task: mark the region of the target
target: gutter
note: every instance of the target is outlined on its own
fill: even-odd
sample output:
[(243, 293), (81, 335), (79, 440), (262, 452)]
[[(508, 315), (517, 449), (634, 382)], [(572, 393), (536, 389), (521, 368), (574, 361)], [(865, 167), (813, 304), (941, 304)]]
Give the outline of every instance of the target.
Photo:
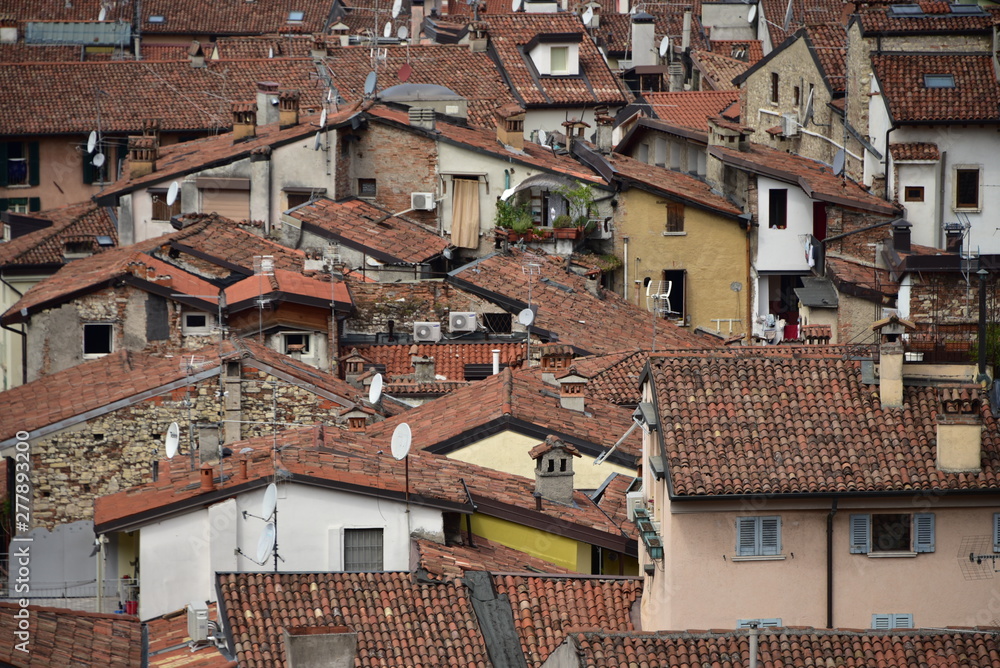
[(835, 492), (826, 491), (822, 492), (735, 494), (721, 494), (693, 496), (676, 494), (673, 490), (671, 475), (667, 474), (668, 484), (668, 497), (672, 502), (725, 501), (759, 501), (764, 498), (778, 500), (832, 499), (851, 498), (896, 498), (903, 499), (918, 496), (951, 497), (998, 496), (1000, 492), (1000, 487), (968, 489), (923, 489), (875, 491)]

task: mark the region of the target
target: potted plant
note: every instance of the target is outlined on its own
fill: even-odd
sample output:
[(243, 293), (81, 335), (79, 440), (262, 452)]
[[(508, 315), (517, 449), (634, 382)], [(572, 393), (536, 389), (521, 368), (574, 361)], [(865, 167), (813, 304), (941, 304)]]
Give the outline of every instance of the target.
[(568, 214), (561, 214), (554, 219), (552, 224), (553, 230), (553, 234), (556, 239), (578, 239), (581, 234), (581, 230)]
[(595, 202), (593, 191), (590, 185), (578, 181), (575, 186), (564, 185), (554, 190), (568, 202), (569, 216), (573, 225), (580, 230), (579, 235), (583, 234), (588, 225)]
[(530, 209), (526, 203), (514, 203), (498, 200), (496, 209), (495, 226), (503, 232), (511, 242), (529, 235), (533, 228), (533, 221)]

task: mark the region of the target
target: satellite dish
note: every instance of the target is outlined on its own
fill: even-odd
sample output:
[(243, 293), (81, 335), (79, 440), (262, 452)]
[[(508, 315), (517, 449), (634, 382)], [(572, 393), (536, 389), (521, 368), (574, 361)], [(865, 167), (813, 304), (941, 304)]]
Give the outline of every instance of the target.
[(412, 72), (412, 67), (408, 63), (404, 63), (400, 68), (398, 72), (398, 77), (401, 82), (406, 82), (410, 76)]
[(97, 143), (97, 135), (96, 131), (91, 131), (88, 139), (87, 146), (87, 150), (88, 154), (93, 153)]
[(166, 196), (166, 204), (171, 207), (175, 202), (177, 198), (179, 190), (179, 184), (176, 180), (170, 184)]
[(99, 12), (98, 21), (101, 22), (105, 21), (107, 12), (105, 7), (101, 7), (100, 11)]
[(383, 389), (383, 376), (378, 372), (373, 378), (369, 390), (368, 398), (370, 403), (377, 404), (381, 397)]
[(273, 549), (275, 544), (276, 534), (275, 524), (269, 522), (265, 526), (259, 539), (257, 551), (257, 562), (261, 563), (265, 562), (269, 554)]
[(669, 36), (664, 36), (661, 41), (659, 47), (659, 54), (662, 58), (667, 54), (670, 44)]
[(394, 0), (392, 6), (391, 15), (393, 19), (397, 18), (400, 13), (402, 4), (402, 0)]
[(383, 37), (386, 38), (390, 37), (392, 33), (392, 22), (386, 22), (383, 31)]
[(521, 8), (522, 4), (522, 0), (512, 0), (512, 12), (518, 12)]
[(521, 325), (526, 327), (530, 326), (533, 322), (534, 318), (534, 313), (531, 308), (526, 308), (519, 312), (518, 317), (518, 321)]
[(587, 7), (582, 16), (583, 23), (586, 27), (590, 27), (592, 21), (594, 16), (594, 12), (592, 7)]
[(751, 24), (755, 21), (757, 12), (757, 5), (755, 4), (749, 8), (747, 20)]
[(840, 176), (843, 172), (845, 164), (845, 159), (846, 157), (844, 149), (840, 149), (835, 156), (833, 162), (833, 170), (836, 175)]
[(541, 145), (546, 145), (547, 133), (543, 130), (538, 130), (538, 143)]
[(276, 484), (272, 482), (267, 487), (264, 494), (261, 510), (261, 516), (266, 520), (270, 520), (276, 508), (277, 494), (277, 489)]
[(315, 138), (313, 149), (315, 151), (319, 151), (322, 147), (322, 139), (321, 132), (317, 131)]
[(92, 163), (94, 166), (99, 168), (103, 165), (105, 161), (105, 157), (103, 153), (99, 152), (93, 157)]
[(373, 71), (368, 74), (365, 81), (364, 88), (364, 93), (367, 97), (373, 94), (377, 85), (377, 74)]
[(398, 425), (393, 432), (391, 439), (391, 452), (393, 457), (397, 460), (402, 460), (407, 457), (409, 452), (412, 438), (411, 430), (408, 424), (404, 422)]
[(401, 25), (397, 31), (397, 35), (398, 39), (402, 40), (406, 40), (409, 36), (409, 32), (407, 26)]
[(325, 127), (327, 120), (327, 110), (324, 108), (321, 113), (320, 121), (319, 124), (321, 127)]
[(177, 453), (179, 445), (180, 431), (178, 423), (174, 422), (169, 425), (165, 439), (166, 454), (168, 459), (172, 459)]

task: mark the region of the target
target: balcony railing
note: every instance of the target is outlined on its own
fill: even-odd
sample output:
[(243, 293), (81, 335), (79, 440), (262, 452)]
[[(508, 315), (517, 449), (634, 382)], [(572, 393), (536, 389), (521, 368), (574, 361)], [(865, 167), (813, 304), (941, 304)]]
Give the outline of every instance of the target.
[[(30, 581), (28, 592), (17, 592), (15, 588), (17, 583), (13, 579), (4, 582), (4, 586), (0, 593), (0, 601), (13, 602), (26, 597), (35, 605), (93, 612), (98, 611), (98, 588), (96, 580), (47, 582), (43, 581)], [(101, 589), (102, 611), (107, 613), (118, 612), (129, 614), (138, 614), (139, 581), (131, 578), (123, 579), (105, 579)]]

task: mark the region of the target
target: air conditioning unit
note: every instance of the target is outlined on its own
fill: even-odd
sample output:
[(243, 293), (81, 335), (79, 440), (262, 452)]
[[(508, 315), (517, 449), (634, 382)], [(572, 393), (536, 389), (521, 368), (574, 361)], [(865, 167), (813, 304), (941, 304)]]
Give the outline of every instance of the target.
[(475, 312), (451, 312), (449, 315), (449, 330), (452, 332), (474, 332), (477, 328), (477, 320)]
[(781, 131), (783, 136), (788, 137), (794, 137), (799, 135), (799, 131), (798, 114), (793, 112), (782, 114), (781, 121)]
[(626, 492), (627, 513), (629, 521), (635, 521), (635, 509), (644, 507), (643, 495), (642, 491)]
[(411, 210), (431, 211), (436, 208), (436, 203), (434, 193), (420, 192), (411, 192)]
[(440, 323), (436, 322), (415, 322), (413, 328), (413, 338), (415, 342), (429, 343), (441, 341), (442, 336)]
[(187, 618), (188, 634), (193, 642), (200, 642), (208, 639), (208, 609), (192, 602), (187, 608)]

